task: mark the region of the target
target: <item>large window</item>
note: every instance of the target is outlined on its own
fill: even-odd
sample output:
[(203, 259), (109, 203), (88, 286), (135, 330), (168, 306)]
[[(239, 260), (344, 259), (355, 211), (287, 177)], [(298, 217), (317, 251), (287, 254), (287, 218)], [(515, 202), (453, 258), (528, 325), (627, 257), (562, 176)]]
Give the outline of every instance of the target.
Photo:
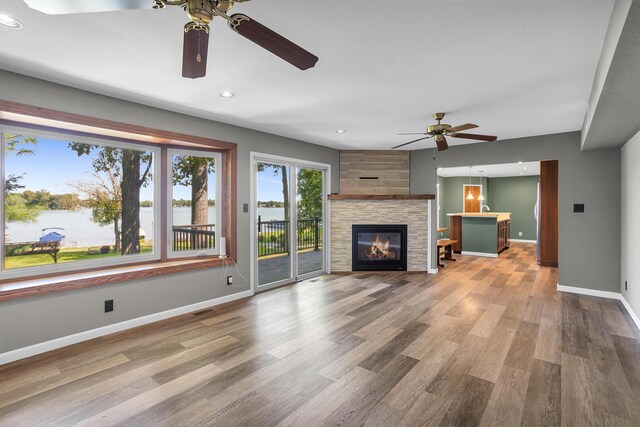
[[(2, 128), (0, 132), (2, 147), (1, 154), (3, 225), (0, 235), (4, 241), (1, 252), (0, 279), (35, 275), (158, 260), (187, 255), (212, 255), (217, 254), (221, 213), (220, 204), (220, 180), (216, 178), (216, 168), (221, 164), (220, 155), (212, 151), (175, 150), (158, 146), (44, 132), (34, 132), (16, 128)], [(164, 168), (161, 159), (167, 159)]]

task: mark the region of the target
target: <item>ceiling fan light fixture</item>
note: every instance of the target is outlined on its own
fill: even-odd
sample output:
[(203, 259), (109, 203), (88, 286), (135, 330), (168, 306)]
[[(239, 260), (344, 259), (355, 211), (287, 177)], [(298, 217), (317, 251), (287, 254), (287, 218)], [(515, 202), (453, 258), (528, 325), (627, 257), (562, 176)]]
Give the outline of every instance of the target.
[(219, 95), (224, 98), (233, 98), (235, 95), (236, 94), (230, 91), (224, 91), (219, 94)]
[(0, 25), (6, 26), (6, 27), (14, 29), (18, 29), (23, 27), (22, 23), (16, 19), (4, 14), (0, 14)]

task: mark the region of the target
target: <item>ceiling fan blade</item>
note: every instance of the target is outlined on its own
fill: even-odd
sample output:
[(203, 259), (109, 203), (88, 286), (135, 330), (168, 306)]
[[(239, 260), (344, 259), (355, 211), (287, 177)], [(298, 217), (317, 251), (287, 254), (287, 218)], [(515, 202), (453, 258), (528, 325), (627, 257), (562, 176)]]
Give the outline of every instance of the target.
[(50, 15), (102, 12), (136, 9), (150, 9), (154, 5), (153, 0), (24, 0), (27, 5), (31, 8)]
[(439, 137), (434, 138), (435, 140), (438, 151), (443, 151), (448, 149), (448, 145), (447, 141), (445, 137), (441, 135), (439, 135)]
[(476, 128), (479, 126), (471, 123), (467, 123), (465, 124), (449, 128), (445, 131), (452, 133), (466, 130)]
[(396, 149), (413, 143), (426, 139), (430, 138), (430, 136), (426, 136), (428, 137), (425, 137), (410, 141), (406, 143), (405, 143), (392, 147), (392, 149)]
[(318, 58), (314, 55), (244, 14), (234, 14), (229, 21), (229, 26), (236, 32), (298, 68), (304, 70), (311, 68), (317, 63)]
[(207, 59), (209, 34), (205, 30), (191, 29), (184, 33), (183, 52), (183, 59), (182, 76), (186, 78), (190, 78), (194, 79), (206, 76)]
[(399, 133), (396, 135), (428, 135), (428, 133), (422, 132), (420, 133)]
[(457, 138), (470, 139), (486, 141), (494, 141), (498, 138), (496, 136), (488, 135), (473, 134), (463, 133), (454, 133), (449, 135), (449, 136)]

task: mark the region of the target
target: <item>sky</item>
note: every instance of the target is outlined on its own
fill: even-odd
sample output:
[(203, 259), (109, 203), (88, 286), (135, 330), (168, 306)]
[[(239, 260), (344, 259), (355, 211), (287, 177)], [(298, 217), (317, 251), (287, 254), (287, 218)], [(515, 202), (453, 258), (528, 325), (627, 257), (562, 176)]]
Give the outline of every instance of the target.
[[(24, 174), (20, 184), (25, 186), (25, 190), (46, 190), (53, 194), (60, 194), (77, 192), (73, 185), (82, 182), (94, 182), (92, 161), (96, 156), (95, 151), (79, 157), (76, 153), (68, 147), (68, 141), (38, 137), (38, 143), (34, 145), (29, 145), (28, 148), (33, 150), (35, 154), (18, 156), (13, 153), (8, 153), (5, 159), (6, 175), (19, 175)], [(274, 171), (272, 167), (266, 167), (264, 171), (258, 172), (258, 199), (262, 201), (283, 201), (281, 170)], [(180, 186), (174, 186), (174, 199), (191, 199), (190, 187)], [(141, 189), (141, 200), (152, 200), (152, 185)], [(215, 173), (210, 173), (209, 188), (215, 188)]]
[[(33, 150), (35, 154), (18, 156), (13, 153), (8, 153), (5, 159), (5, 175), (19, 175), (23, 174), (23, 178), (18, 182), (26, 188), (18, 191), (30, 190), (34, 191), (46, 190), (53, 194), (60, 194), (77, 192), (73, 185), (82, 182), (94, 182), (92, 162), (97, 153), (93, 151), (88, 155), (78, 156), (75, 151), (68, 147), (68, 141), (38, 137), (38, 144), (25, 147)], [(192, 194), (189, 186), (174, 186), (173, 191), (175, 199), (190, 199)], [(153, 186), (150, 185), (141, 189), (141, 200), (153, 200)], [(209, 189), (215, 188), (215, 173), (210, 173), (209, 178)]]

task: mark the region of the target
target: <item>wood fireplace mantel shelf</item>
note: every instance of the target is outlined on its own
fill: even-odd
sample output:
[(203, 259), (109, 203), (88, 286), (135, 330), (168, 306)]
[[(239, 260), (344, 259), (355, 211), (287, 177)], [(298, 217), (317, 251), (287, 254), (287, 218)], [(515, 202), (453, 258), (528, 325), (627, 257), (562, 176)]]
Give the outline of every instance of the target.
[(332, 194), (328, 196), (329, 200), (426, 200), (435, 199), (435, 195), (431, 194), (400, 195), (359, 195), (337, 194)]

